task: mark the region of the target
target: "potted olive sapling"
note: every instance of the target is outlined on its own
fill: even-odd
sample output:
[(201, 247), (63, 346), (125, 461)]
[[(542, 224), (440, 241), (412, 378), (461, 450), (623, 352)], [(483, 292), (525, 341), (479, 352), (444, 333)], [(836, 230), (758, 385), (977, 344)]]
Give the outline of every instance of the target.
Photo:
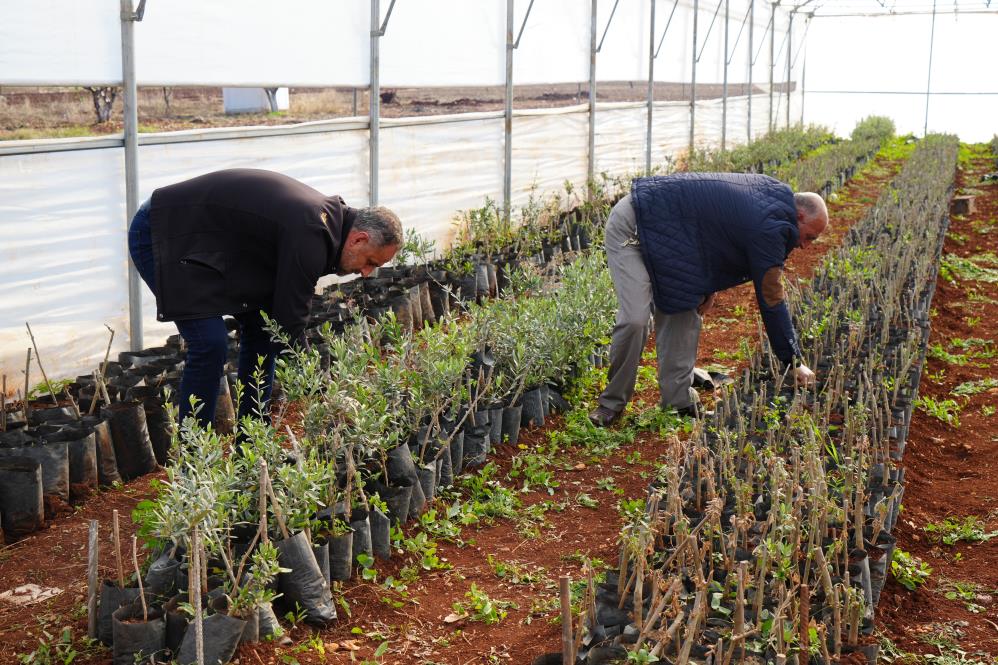
[(177, 463), (167, 468), (167, 480), (162, 483), (158, 495), (151, 505), (141, 506), (139, 532), (163, 544), (186, 551), (188, 587), (186, 601), (179, 604), (187, 609), (187, 616), (180, 621), (193, 620), (196, 628), (185, 631), (183, 641), (176, 641), (180, 662), (193, 662), (195, 652), (214, 654), (214, 648), (204, 640), (209, 634), (214, 635), (217, 627), (225, 636), (218, 635), (219, 657), (225, 656), (223, 662), (231, 658), (223, 652), (231, 641), (233, 652), (245, 625), (241, 620), (231, 623), (225, 619), (203, 618), (208, 589), (206, 569), (198, 564), (204, 557), (205, 543), (212, 543), (216, 551), (226, 535), (226, 517), (234, 500), (228, 468), (223, 459), (223, 443), (219, 435), (211, 429), (203, 429), (193, 417), (187, 417), (175, 434), (174, 448), (178, 451)]
[(450, 448), (456, 429), (464, 424), (447, 422), (445, 415), (456, 411), (463, 403), (467, 392), (464, 388), (467, 359), (472, 349), (473, 340), (468, 326), (458, 325), (456, 321), (448, 319), (415, 335), (407, 362), (407, 381), (412, 401), (409, 406), (410, 421), (416, 432), (417, 455), (420, 465), (436, 464), (439, 484), (451, 485), (453, 478), (453, 470)]
[(314, 552), (310, 536), (320, 504), (322, 493), (329, 483), (333, 470), (331, 464), (311, 455), (297, 465), (285, 464), (275, 468), (273, 480), (265, 468), (263, 474), (268, 492), (272, 514), (279, 528), (280, 538), (275, 542), (281, 567), (289, 570), (279, 576), (279, 589), (282, 594), (282, 602), (291, 609), (296, 602), (304, 609), (306, 622), (323, 627), (336, 619), (336, 612), (329, 585)]

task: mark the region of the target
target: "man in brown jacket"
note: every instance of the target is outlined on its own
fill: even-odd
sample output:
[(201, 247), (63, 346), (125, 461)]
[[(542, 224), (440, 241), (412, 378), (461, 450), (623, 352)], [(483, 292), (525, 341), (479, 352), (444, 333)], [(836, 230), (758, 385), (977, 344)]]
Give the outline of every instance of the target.
[[(129, 228), (129, 251), (139, 273), (156, 297), (158, 320), (175, 322), (187, 346), (187, 358), (179, 393), (181, 422), (191, 412), (191, 396), (201, 405), (196, 417), (204, 426), (211, 422), (226, 358), (228, 332), (221, 315), (232, 315), (242, 328), (238, 377), (245, 387), (238, 415), (251, 413), (270, 396), (276, 354), (279, 350), (263, 327), (262, 311), (267, 313), (296, 344), (302, 340), (316, 283), (323, 274), (359, 274), (365, 277), (392, 258), (402, 242), (402, 228), (396, 215), (384, 207), (353, 209), (339, 197), (325, 195), (292, 178), (274, 172), (251, 169), (232, 169), (211, 173), (159, 189), (138, 210)], [(259, 357), (263, 357), (263, 379), (259, 396), (252, 381)]]

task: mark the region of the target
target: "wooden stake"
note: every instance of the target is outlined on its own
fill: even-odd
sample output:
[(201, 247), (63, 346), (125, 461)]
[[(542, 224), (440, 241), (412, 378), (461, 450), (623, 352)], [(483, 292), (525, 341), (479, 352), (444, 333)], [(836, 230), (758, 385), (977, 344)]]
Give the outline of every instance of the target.
[(266, 485), (266, 490), (268, 494), (274, 510), (275, 516), (278, 522), (278, 526), (284, 538), (288, 539), (290, 535), (286, 526), (280, 507), (280, 505), (274, 493), (267, 469), (267, 465), (265, 461), (261, 461), (261, 469)]
[(88, 411), (88, 415), (92, 415), (95, 409), (97, 401), (101, 396), (103, 387), (103, 395), (108, 405), (111, 401), (107, 395), (106, 387), (102, 384), (105, 376), (112, 344), (116, 332), (108, 325), (104, 324), (110, 333), (110, 337), (103, 361), (98, 369), (94, 371), (95, 387), (94, 396)]
[(199, 541), (200, 546), (198, 552), (199, 559), (198, 568), (200, 575), (201, 588), (203, 596), (207, 597), (208, 593), (208, 584), (207, 565), (206, 550), (203, 539)]
[(799, 639), (800, 649), (798, 653), (798, 661), (799, 665), (808, 665), (810, 659), (809, 650), (810, 639), (809, 630), (810, 619), (809, 596), (809, 588), (807, 584), (800, 585), (799, 610)]
[(148, 622), (148, 608), (144, 596), (144, 592), (142, 578), (137, 556), (137, 538), (134, 534), (132, 537), (132, 560), (135, 571), (139, 589), (139, 596), (143, 612), (143, 621)]
[(28, 402), (29, 401), (28, 397), (30, 393), (30, 367), (32, 350), (28, 347), (27, 352), (26, 363), (24, 372), (25, 376), (24, 391), (22, 401), (22, 409), (26, 423), (28, 422), (30, 409)]
[(196, 660), (198, 665), (204, 665), (204, 642), (202, 618), (200, 574), (200, 540), (197, 526), (192, 529), (191, 540), (191, 547), (188, 557), (188, 571), (190, 591), (190, 595), (194, 608), (194, 620)]
[(64, 392), (69, 402), (77, 420), (81, 419), (82, 415), (78, 405), (67, 387)]
[(50, 396), (54, 404), (58, 406), (58, 401), (55, 395), (55, 393), (40, 360), (40, 354), (38, 351), (37, 345), (29, 324), (26, 321), (26, 326), (33, 346), (36, 358), (36, 362), (38, 365), (46, 385), (49, 391)]
[(120, 534), (119, 527), (119, 518), (117, 508), (112, 513), (112, 521), (113, 539), (119, 584), (119, 588), (125, 588), (123, 566), (121, 556)]
[(559, 586), (561, 605), (562, 633), (562, 659), (563, 665), (574, 665), (575, 659), (573, 651), (574, 647), (571, 606), (570, 578), (566, 575), (559, 576)]
[(98, 370), (93, 370), (94, 386), (94, 393), (87, 413), (88, 417), (94, 413), (97, 403), (101, 397), (101, 389)]
[(261, 540), (264, 544), (269, 542), (267, 517), (267, 484), (266, 461), (261, 459), (260, 466), (260, 477), (259, 482), (260, 486), (259, 497), (259, 502), (260, 524), (259, 529), (261, 536)]
[(98, 536), (99, 524), (97, 520), (90, 520), (88, 535), (88, 573), (87, 577), (88, 591), (87, 601), (88, 619), (88, 637), (97, 638), (97, 614), (98, 584), (98, 565), (99, 553)]

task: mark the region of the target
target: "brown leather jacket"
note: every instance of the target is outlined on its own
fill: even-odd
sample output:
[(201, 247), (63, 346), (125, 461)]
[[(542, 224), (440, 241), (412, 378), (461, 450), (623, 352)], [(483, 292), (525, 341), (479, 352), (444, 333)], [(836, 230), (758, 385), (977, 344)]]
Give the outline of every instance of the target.
[(309, 314), (309, 303), (319, 277), (336, 271), (343, 242), (356, 215), (339, 197), (325, 195), (294, 179), (275, 172), (252, 169), (231, 169), (211, 173), (153, 191), (150, 218), (156, 275), (158, 319), (163, 321), (198, 318), (262, 310), (270, 314), (294, 341), (300, 338)]

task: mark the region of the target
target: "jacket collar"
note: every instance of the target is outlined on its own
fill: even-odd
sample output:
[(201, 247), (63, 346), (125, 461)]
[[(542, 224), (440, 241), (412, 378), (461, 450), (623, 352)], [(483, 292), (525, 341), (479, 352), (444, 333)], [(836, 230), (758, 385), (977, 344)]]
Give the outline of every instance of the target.
[(337, 272), (347, 237), (356, 219), (357, 213), (356, 209), (347, 206), (341, 197), (337, 196), (327, 198), (327, 204), (321, 212), (320, 215), (328, 233), (329, 247), (328, 259), (325, 269), (325, 274), (332, 274)]

